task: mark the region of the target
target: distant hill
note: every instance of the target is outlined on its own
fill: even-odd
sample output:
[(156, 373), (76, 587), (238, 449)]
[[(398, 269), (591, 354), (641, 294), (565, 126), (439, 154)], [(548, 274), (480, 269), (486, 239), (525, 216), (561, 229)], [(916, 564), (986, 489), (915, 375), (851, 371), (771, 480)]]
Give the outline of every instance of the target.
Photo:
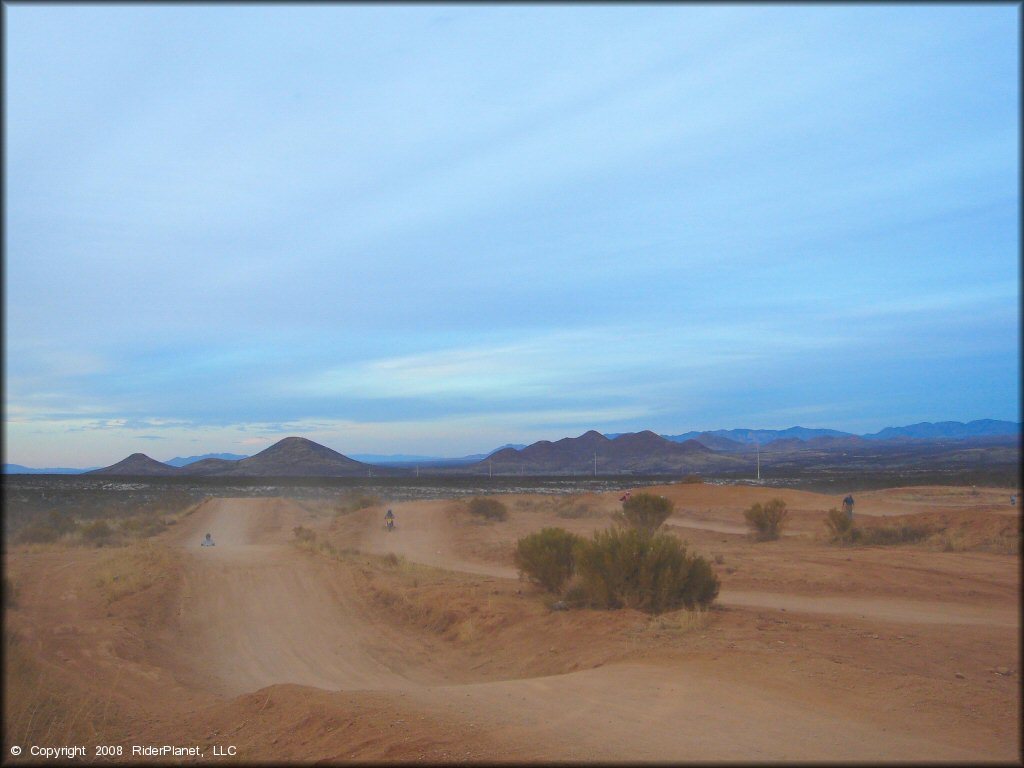
[(837, 437), (851, 436), (852, 433), (829, 429), (818, 429), (795, 426), (783, 430), (751, 429), (720, 429), (701, 433), (689, 432), (679, 435), (665, 435), (666, 439), (677, 442), (693, 439), (701, 440), (710, 437), (724, 438), (741, 446), (757, 443), (764, 445), (779, 439), (793, 438), (806, 441), (818, 437), (832, 436)]
[(743, 460), (715, 452), (694, 440), (681, 443), (672, 442), (650, 431), (620, 434), (612, 440), (595, 431), (589, 431), (576, 438), (564, 438), (555, 442), (540, 441), (520, 449), (510, 448), (502, 449), (470, 468), (475, 471), (496, 472), (503, 474), (573, 474), (662, 473), (680, 473), (704, 471), (710, 468), (737, 468)]
[(281, 440), (256, 455), (235, 460), (212, 457), (202, 459), (177, 467), (156, 461), (140, 453), (133, 454), (115, 465), (97, 470), (90, 474), (159, 476), (278, 477), (326, 477), (363, 476), (373, 473), (389, 472), (354, 460), (327, 447), (301, 437), (289, 437)]
[(135, 453), (113, 465), (92, 471), (86, 474), (105, 475), (150, 476), (167, 476), (180, 474), (181, 470), (155, 460), (142, 453)]
[(955, 439), (974, 437), (1021, 434), (1021, 422), (984, 419), (965, 423), (953, 421), (933, 423), (927, 422), (901, 427), (888, 427), (876, 433), (863, 435), (865, 439), (882, 440), (906, 438), (940, 439), (940, 438)]
[(81, 468), (32, 468), (17, 464), (3, 464), (3, 474), (82, 474), (98, 468), (95, 467)]
[(663, 435), (666, 439), (678, 442), (695, 439), (717, 450), (730, 450), (730, 445), (719, 443), (720, 447), (709, 444), (716, 438), (723, 438), (743, 446), (752, 445), (756, 442), (763, 446), (781, 439), (794, 439), (806, 442), (818, 438), (862, 438), (872, 440), (886, 440), (904, 438), (943, 439), (959, 439), (973, 437), (1021, 434), (1021, 423), (986, 419), (966, 423), (953, 421), (934, 423), (927, 422), (903, 427), (888, 427), (876, 433), (862, 435), (830, 429), (807, 428), (796, 426), (781, 430), (753, 429), (722, 429), (698, 433), (693, 431), (677, 435)]
[(164, 462), (171, 466), (180, 467), (198, 462), (207, 459), (216, 459), (236, 461), (249, 457), (246, 455), (241, 455), (229, 453), (210, 453), (198, 456), (192, 456), (184, 458), (180, 457), (176, 457)]
[(729, 429), (661, 436), (649, 431), (603, 435), (593, 429), (575, 438), (537, 442), (530, 445), (509, 444), (489, 453), (450, 459), (400, 454), (350, 457), (301, 437), (288, 437), (251, 457), (224, 453), (173, 459), (163, 464), (139, 452), (110, 467), (81, 469), (63, 468), (36, 469), (15, 464), (4, 464), (4, 474), (108, 474), (169, 476), (332, 476), (401, 475), (416, 471), (442, 472), (560, 474), (593, 472), (596, 454), (598, 473), (670, 473), (731, 472), (752, 461), (755, 442), (772, 460), (783, 461), (786, 454), (799, 454), (792, 461), (808, 462), (811, 454), (848, 453), (874, 455), (904, 446), (915, 451), (925, 450), (925, 443), (965, 450), (970, 447), (1019, 447), (1021, 429), (1019, 422), (985, 419), (965, 423), (952, 421), (885, 428), (877, 433), (860, 435), (829, 429), (815, 429), (796, 426), (781, 430)]
[(184, 474), (249, 477), (341, 477), (366, 476), (376, 469), (371, 465), (362, 463), (308, 439), (299, 437), (287, 437), (251, 457), (233, 461), (211, 458), (188, 465), (178, 470)]
[(730, 452), (745, 450), (746, 446), (742, 443), (730, 439), (710, 432), (704, 432), (698, 434), (691, 438), (686, 438), (695, 440), (706, 447), (712, 450)]

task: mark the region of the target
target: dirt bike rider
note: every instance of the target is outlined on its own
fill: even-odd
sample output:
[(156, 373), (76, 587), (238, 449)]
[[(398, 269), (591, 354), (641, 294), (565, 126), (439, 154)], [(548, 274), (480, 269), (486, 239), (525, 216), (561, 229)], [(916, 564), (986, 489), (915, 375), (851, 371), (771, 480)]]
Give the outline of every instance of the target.
[(210, 546), (216, 546), (212, 538), (210, 533), (206, 533), (206, 538), (202, 541), (201, 546), (205, 547)]
[(394, 516), (392, 510), (388, 509), (385, 515), (385, 527), (389, 530), (393, 529), (394, 525)]

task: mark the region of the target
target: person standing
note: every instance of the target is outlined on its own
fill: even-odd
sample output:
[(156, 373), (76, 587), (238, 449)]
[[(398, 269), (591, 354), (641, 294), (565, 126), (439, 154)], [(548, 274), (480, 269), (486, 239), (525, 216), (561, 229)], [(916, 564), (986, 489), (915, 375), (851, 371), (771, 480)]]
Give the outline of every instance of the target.
[(853, 521), (853, 515), (854, 501), (852, 494), (848, 494), (844, 499), (842, 503), (843, 510), (846, 514), (849, 520)]

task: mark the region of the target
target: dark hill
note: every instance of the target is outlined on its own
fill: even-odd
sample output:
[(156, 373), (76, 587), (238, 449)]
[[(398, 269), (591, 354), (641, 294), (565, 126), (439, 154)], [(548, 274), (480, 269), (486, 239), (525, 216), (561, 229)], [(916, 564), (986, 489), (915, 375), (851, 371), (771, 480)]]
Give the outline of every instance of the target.
[(182, 467), (181, 473), (189, 475), (217, 475), (230, 473), (238, 464), (238, 460), (233, 460), (217, 458), (207, 458), (187, 464)]
[(287, 437), (251, 457), (235, 461), (225, 461), (226, 466), (211, 463), (217, 459), (205, 460), (182, 468), (184, 473), (200, 465), (199, 469), (202, 474), (212, 468), (216, 474), (230, 476), (299, 477), (334, 476), (366, 476), (374, 467), (354, 460), (327, 447), (301, 437)]
[(91, 471), (85, 474), (123, 475), (128, 476), (162, 476), (177, 475), (181, 473), (179, 469), (162, 463), (153, 459), (142, 453), (134, 453), (121, 461), (111, 466)]
[(593, 430), (575, 438), (565, 438), (556, 442), (540, 441), (520, 450), (509, 448), (497, 452), (487, 459), (466, 469), (509, 474), (593, 474), (596, 470), (596, 474), (643, 473), (660, 474), (692, 473), (714, 469), (726, 470), (735, 468), (744, 461), (739, 458), (716, 453), (693, 439), (677, 444), (649, 431), (621, 434), (611, 441)]

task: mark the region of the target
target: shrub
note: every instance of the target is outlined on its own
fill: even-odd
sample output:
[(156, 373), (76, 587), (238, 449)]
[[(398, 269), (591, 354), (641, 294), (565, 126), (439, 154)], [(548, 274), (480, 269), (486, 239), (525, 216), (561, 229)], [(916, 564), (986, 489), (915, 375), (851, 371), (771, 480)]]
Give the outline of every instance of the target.
[(58, 532), (58, 537), (73, 533), (77, 529), (77, 524), (67, 512), (55, 510), (50, 510), (48, 517), (48, 524)]
[(315, 542), (316, 538), (316, 532), (301, 525), (300, 525), (293, 528), (293, 534), (296, 540), (301, 543), (311, 544)]
[(690, 474), (682, 478), (681, 483), (686, 484), (703, 484), (704, 481), (700, 475)]
[(589, 601), (585, 587), (577, 577), (573, 577), (570, 582), (562, 597), (568, 608), (582, 608), (588, 605)]
[(566, 581), (572, 576), (574, 569), (574, 549), (580, 537), (560, 528), (544, 528), (540, 532), (531, 534), (518, 540), (514, 556), (515, 565), (521, 572), (550, 592), (558, 592)]
[(477, 497), (470, 500), (468, 507), (470, 514), (488, 519), (502, 521), (506, 520), (508, 516), (508, 511), (506, 505), (496, 499), (481, 497)]
[(581, 494), (570, 494), (569, 496), (563, 497), (556, 500), (554, 504), (555, 512), (558, 517), (565, 519), (576, 519), (594, 516), (596, 514), (589, 503), (581, 500)]
[(54, 542), (61, 536), (60, 532), (55, 528), (43, 522), (34, 522), (24, 527), (19, 531), (16, 539), (18, 543), (29, 544)]
[(18, 591), (17, 586), (12, 579), (5, 575), (3, 577), (3, 607), (17, 607)]
[(379, 497), (371, 495), (362, 495), (358, 497), (351, 503), (350, 508), (353, 511), (357, 511), (363, 509), (368, 508), (382, 504), (382, 501)]
[(167, 524), (160, 518), (146, 515), (139, 515), (134, 517), (123, 520), (119, 523), (119, 529), (126, 534), (132, 536), (140, 538), (147, 538), (156, 535), (165, 530)]
[(828, 511), (825, 520), (825, 524), (829, 531), (832, 542), (845, 543), (852, 543), (858, 536), (859, 530), (854, 528), (852, 519), (848, 514), (834, 507)]
[(887, 545), (919, 542), (933, 533), (931, 527), (900, 524), (884, 527), (859, 529), (858, 534), (855, 538), (864, 544), (873, 545)]
[(692, 556), (691, 565), (688, 581), (682, 593), (682, 603), (688, 608), (698, 608), (703, 609), (710, 605), (718, 595), (720, 583), (709, 562), (701, 556)]
[(591, 540), (582, 540), (576, 545), (575, 558), (580, 590), (590, 606), (605, 608), (630, 607), (656, 613), (684, 606), (688, 608), (708, 606), (718, 594), (719, 583), (709, 563), (701, 557), (688, 555), (684, 544), (674, 537), (661, 533), (653, 533), (637, 528), (621, 528), (595, 532)]
[(673, 509), (673, 503), (664, 497), (646, 493), (637, 493), (624, 501), (622, 511), (615, 517), (636, 530), (652, 533), (660, 527), (671, 514)]
[(778, 539), (785, 520), (788, 514), (785, 502), (780, 499), (774, 499), (764, 504), (756, 503), (743, 513), (748, 525), (753, 529), (757, 541), (765, 541)]
[(100, 547), (112, 541), (114, 532), (106, 520), (97, 520), (85, 526), (82, 530), (82, 537), (84, 541)]

